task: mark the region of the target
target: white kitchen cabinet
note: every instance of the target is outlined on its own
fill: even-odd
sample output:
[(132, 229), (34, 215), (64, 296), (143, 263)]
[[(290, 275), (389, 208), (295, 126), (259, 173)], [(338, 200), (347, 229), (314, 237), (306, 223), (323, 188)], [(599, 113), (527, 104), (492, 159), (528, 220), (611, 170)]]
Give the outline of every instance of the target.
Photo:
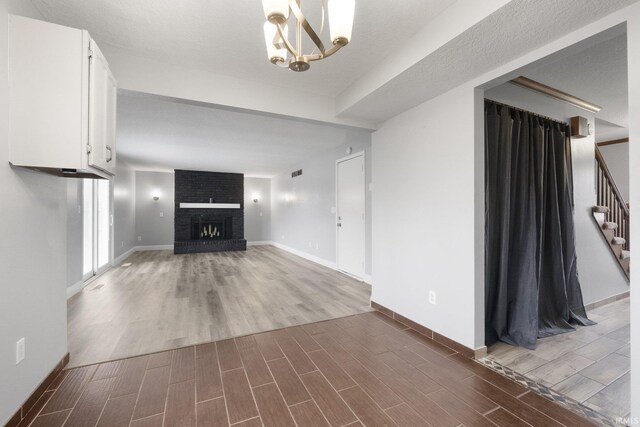
[(9, 19), (9, 134), (10, 161), (12, 165), (36, 169), (61, 176), (107, 178), (115, 173), (116, 153), (115, 139), (117, 84), (101, 51), (86, 31), (12, 15)]

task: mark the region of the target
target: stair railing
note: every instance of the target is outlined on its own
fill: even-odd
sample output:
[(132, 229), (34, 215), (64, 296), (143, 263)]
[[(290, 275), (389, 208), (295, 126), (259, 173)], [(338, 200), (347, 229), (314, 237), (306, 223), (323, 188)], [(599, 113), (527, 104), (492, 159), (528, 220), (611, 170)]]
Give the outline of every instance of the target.
[(597, 201), (597, 206), (605, 206), (609, 208), (609, 212), (606, 215), (606, 221), (618, 223), (618, 227), (615, 231), (615, 236), (625, 238), (624, 250), (629, 250), (630, 246), (629, 217), (629, 208), (621, 194), (611, 174), (597, 145), (595, 147), (596, 169), (596, 179)]

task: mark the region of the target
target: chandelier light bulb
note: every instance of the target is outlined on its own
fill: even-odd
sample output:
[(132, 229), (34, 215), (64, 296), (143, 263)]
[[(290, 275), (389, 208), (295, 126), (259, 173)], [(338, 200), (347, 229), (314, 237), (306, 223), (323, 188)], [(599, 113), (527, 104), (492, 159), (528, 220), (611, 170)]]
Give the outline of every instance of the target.
[[(270, 61), (273, 63), (280, 62), (284, 62), (287, 58), (287, 51), (286, 47), (278, 48), (275, 43), (282, 43), (281, 37), (278, 32), (277, 26), (268, 21), (264, 25), (264, 33), (268, 56)], [(286, 25), (284, 28), (284, 33), (285, 37), (288, 37), (288, 28)]]
[(355, 6), (355, 0), (328, 0), (328, 13), (331, 41), (335, 44), (347, 44), (351, 39), (353, 25)]
[(263, 7), (265, 18), (269, 21), (275, 23), (280, 23), (282, 24), (286, 22), (289, 16), (289, 0), (262, 0)]

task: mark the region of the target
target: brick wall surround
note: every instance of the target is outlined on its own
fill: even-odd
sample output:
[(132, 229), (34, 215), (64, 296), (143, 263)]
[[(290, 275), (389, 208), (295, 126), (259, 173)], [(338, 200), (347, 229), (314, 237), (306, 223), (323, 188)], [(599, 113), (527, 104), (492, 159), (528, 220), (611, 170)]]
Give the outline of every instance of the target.
[[(174, 253), (178, 254), (183, 253), (229, 251), (246, 250), (246, 241), (244, 237), (244, 174), (179, 170), (175, 170), (175, 188)], [(191, 240), (191, 218), (195, 215), (199, 215), (209, 218), (232, 218), (232, 234), (230, 239), (220, 240)], [(180, 203), (209, 203), (211, 198), (214, 203), (240, 203), (240, 209), (202, 209), (180, 208)]]

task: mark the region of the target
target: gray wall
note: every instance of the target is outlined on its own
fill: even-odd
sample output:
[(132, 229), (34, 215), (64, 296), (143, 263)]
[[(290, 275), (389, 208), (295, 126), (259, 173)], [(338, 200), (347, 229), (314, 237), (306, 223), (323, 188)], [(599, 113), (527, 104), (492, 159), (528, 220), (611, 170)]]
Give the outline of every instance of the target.
[[(5, 204), (0, 211), (0, 279), (0, 425), (5, 423), (67, 352), (66, 295), (67, 238), (66, 234), (67, 214), (67, 184), (65, 180), (36, 172), (11, 168), (8, 162), (8, 135), (7, 22), (9, 12), (38, 18), (37, 12), (32, 8), (31, 3), (21, 0), (0, 0), (0, 196)], [(26, 358), (19, 364), (15, 365), (15, 342), (25, 336)]]
[[(174, 173), (135, 171), (135, 224), (136, 246), (142, 246), (173, 245), (174, 241)], [(161, 199), (155, 201), (152, 196), (157, 193)]]
[(113, 199), (114, 221), (114, 259), (122, 255), (137, 245), (136, 232), (135, 228), (136, 222), (135, 211), (136, 213), (135, 200), (136, 189), (135, 184), (135, 171), (122, 159), (117, 160), (116, 175), (113, 181)]
[(82, 203), (82, 180), (78, 179), (66, 179), (67, 189), (67, 281), (66, 283), (68, 288), (82, 281), (83, 277), (83, 226)]
[[(271, 240), (277, 243), (322, 259), (332, 264), (336, 264), (336, 218), (332, 210), (336, 205), (336, 160), (345, 157), (347, 147), (352, 147), (354, 153), (365, 150), (365, 162), (367, 190), (371, 181), (371, 137), (370, 132), (346, 129), (342, 145), (306, 161), (293, 165), (286, 171), (272, 178), (271, 196), (272, 202)], [(371, 274), (371, 191), (366, 192), (366, 249), (365, 270), (366, 274)], [(291, 179), (291, 172), (298, 169), (303, 169), (303, 175)]]
[(629, 202), (629, 143), (622, 143), (618, 144), (613, 144), (599, 147), (601, 152), (621, 194), (626, 201)]
[[(244, 225), (245, 239), (249, 242), (266, 242), (271, 240), (271, 179), (265, 178), (251, 178), (245, 177), (244, 182)], [(257, 204), (253, 200), (253, 194), (257, 194), (259, 197)]]
[[(592, 303), (630, 290), (629, 285), (592, 218), (592, 209), (596, 202), (595, 181), (595, 135), (584, 138), (573, 139), (572, 144), (574, 187), (574, 219), (576, 235), (576, 246), (579, 276), (585, 304)], [(486, 92), (486, 97), (556, 119), (566, 121), (573, 116), (580, 115), (588, 118), (590, 123), (595, 127), (595, 118), (584, 111), (544, 96), (510, 84), (504, 84)]]

